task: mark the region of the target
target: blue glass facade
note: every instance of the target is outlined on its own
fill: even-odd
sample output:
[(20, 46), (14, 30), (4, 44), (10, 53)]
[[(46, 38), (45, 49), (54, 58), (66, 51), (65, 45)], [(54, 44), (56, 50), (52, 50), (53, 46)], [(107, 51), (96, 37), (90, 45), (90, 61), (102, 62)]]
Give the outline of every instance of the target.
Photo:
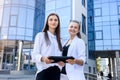
[(120, 23), (119, 25), (120, 21), (119, 23), (120, 19), (120, 0), (95, 0), (94, 3), (94, 18), (95, 24), (94, 22), (95, 26), (95, 48), (96, 52), (98, 50), (120, 50)]
[(88, 22), (87, 20), (88, 24), (87, 22), (88, 26), (88, 47), (89, 57), (88, 55), (89, 59), (95, 59), (94, 50), (95, 52), (95, 44), (94, 31), (94, 7), (93, 0), (88, 0), (87, 4), (88, 3), (87, 7), (88, 5), (87, 10), (87, 12), (88, 16), (87, 18)]
[[(28, 70), (32, 69), (34, 64), (31, 63), (31, 58), (30, 56), (32, 51), (33, 45), (33, 41), (36, 34), (42, 29), (44, 25), (45, 13), (45, 0), (1, 0), (0, 3), (0, 62), (0, 69), (4, 69), (17, 70), (18, 66), (20, 66), (21, 71), (22, 70), (26, 69)], [(17, 65), (19, 64), (18, 59), (19, 58), (18, 54), (20, 49), (20, 45), (22, 45), (21, 54), (21, 59), (20, 63), (21, 65)]]

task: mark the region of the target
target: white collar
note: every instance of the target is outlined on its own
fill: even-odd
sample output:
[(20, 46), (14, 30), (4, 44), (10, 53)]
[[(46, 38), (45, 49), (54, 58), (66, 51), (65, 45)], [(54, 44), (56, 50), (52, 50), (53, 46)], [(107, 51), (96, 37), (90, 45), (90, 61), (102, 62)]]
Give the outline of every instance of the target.
[(56, 38), (56, 35), (52, 34), (49, 30), (47, 32), (50, 37), (55, 38)]

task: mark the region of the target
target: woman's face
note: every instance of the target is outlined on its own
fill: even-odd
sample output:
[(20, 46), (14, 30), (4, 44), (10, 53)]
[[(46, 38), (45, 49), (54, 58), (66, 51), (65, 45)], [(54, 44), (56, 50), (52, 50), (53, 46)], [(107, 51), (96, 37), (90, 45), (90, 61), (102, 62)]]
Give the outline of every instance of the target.
[(58, 25), (58, 19), (56, 15), (51, 15), (48, 19), (48, 23), (49, 29), (56, 29)]
[(79, 24), (75, 22), (70, 22), (68, 30), (70, 35), (73, 36), (77, 35), (77, 34), (79, 31)]

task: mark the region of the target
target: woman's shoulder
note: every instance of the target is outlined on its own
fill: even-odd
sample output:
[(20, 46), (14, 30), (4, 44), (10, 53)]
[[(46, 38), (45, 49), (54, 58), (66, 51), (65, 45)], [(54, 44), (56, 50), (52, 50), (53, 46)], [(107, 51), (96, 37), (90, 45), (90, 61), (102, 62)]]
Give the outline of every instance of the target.
[(38, 32), (36, 36), (43, 36), (44, 34), (44, 32), (39, 32), (39, 34)]
[(77, 42), (83, 44), (85, 44), (85, 41), (82, 39), (80, 38), (79, 37)]

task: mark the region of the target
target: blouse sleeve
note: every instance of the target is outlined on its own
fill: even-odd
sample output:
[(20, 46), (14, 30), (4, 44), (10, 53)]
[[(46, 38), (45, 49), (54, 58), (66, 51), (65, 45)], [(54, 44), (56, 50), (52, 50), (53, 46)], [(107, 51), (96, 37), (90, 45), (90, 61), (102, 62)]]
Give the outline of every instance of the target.
[(77, 45), (78, 45), (77, 51), (78, 53), (79, 59), (82, 59), (84, 62), (84, 64), (86, 60), (85, 49), (85, 42), (81, 39), (79, 40)]
[(41, 62), (41, 56), (42, 58), (41, 54), (41, 50), (40, 52), (41, 48), (43, 39), (43, 33), (41, 32), (37, 34), (35, 38), (33, 51), (32, 56), (32, 61), (35, 62), (39, 62), (37, 63)]

